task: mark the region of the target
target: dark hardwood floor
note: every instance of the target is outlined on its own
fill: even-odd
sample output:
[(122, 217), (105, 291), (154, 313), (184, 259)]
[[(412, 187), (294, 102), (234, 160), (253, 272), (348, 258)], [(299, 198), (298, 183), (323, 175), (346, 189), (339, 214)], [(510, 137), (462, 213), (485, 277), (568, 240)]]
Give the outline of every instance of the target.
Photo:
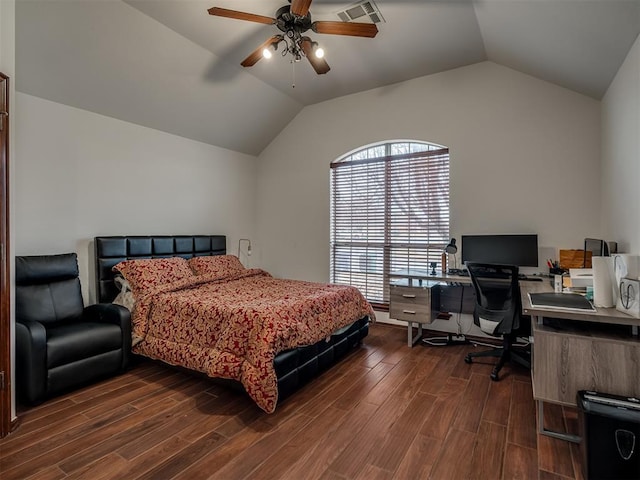
[[(499, 382), (490, 381), (491, 361), (467, 365), (462, 358), (473, 346), (407, 348), (405, 329), (376, 323), (360, 349), (278, 406), (277, 412), (268, 416), (256, 407), (244, 393), (155, 362), (143, 360), (127, 373), (47, 402), (33, 409), (19, 409), (20, 424), (17, 430), (0, 442), (0, 475), (3, 480), (18, 479), (262, 479), (526, 479), (553, 480), (581, 479), (578, 446), (537, 435), (529, 371), (507, 365)], [(577, 432), (577, 411), (545, 405), (546, 426)]]

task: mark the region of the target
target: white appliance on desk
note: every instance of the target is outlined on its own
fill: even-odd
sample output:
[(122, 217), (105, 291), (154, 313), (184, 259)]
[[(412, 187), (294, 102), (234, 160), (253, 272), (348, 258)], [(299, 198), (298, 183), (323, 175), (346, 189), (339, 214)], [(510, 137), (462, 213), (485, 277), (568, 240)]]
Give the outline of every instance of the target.
[(585, 288), (594, 284), (593, 269), (589, 268), (581, 268), (577, 269), (569, 269), (570, 276), (571, 286), (573, 288)]

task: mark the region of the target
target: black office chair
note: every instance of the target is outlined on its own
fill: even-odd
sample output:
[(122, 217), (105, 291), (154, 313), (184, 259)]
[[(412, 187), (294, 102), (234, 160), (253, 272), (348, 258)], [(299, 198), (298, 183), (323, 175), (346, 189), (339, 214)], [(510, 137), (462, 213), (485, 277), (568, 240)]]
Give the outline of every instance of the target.
[(490, 376), (493, 381), (500, 380), (498, 375), (505, 362), (512, 361), (530, 369), (530, 360), (528, 355), (523, 355), (513, 349), (514, 342), (520, 334), (524, 334), (525, 326), (521, 316), (521, 301), (517, 266), (467, 262), (466, 264), (476, 295), (476, 303), (474, 311), (474, 322), (484, 333), (503, 338), (502, 346), (492, 350), (470, 353), (465, 358), (465, 363), (472, 363), (473, 358), (484, 357), (500, 357)]
[(131, 330), (130, 313), (126, 308), (111, 304), (98, 304), (84, 307), (82, 295), (76, 253), (58, 255), (30, 256), (16, 256), (15, 282), (16, 286), (16, 385), (19, 399), (24, 403), (31, 404), (41, 403), (44, 399), (95, 379), (120, 372), (128, 366), (131, 353)]

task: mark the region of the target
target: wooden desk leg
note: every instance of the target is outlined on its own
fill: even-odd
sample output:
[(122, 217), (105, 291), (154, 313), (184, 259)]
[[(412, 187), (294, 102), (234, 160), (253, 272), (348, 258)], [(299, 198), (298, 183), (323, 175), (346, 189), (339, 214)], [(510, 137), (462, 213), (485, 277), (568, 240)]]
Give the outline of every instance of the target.
[(554, 431), (545, 429), (544, 424), (544, 407), (543, 409), (544, 402), (538, 399), (538, 429), (539, 433), (547, 436), (571, 442), (576, 443), (580, 443), (581, 437), (572, 434)]

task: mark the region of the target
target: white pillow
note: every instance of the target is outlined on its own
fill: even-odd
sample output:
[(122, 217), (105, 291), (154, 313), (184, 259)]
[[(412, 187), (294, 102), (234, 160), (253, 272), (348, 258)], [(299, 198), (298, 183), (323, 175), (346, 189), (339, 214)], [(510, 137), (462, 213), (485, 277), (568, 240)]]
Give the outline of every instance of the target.
[(115, 277), (114, 281), (119, 288), (120, 292), (113, 301), (112, 303), (123, 306), (132, 312), (134, 308), (135, 304), (135, 298), (129, 284), (127, 280), (120, 276)]

